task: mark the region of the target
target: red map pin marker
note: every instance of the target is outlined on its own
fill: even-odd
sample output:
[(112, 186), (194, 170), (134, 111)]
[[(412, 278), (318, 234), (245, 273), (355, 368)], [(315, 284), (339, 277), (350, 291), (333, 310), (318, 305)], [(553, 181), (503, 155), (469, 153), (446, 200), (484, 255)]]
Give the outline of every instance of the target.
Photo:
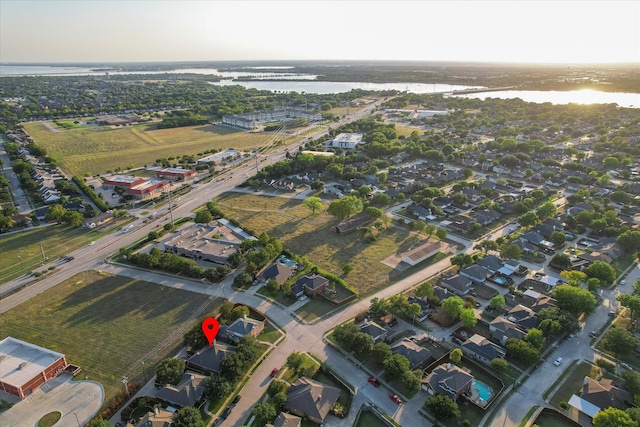
[(210, 346), (211, 346), (219, 330), (220, 326), (218, 321), (214, 318), (209, 317), (204, 319), (202, 323), (202, 330), (208, 341)]

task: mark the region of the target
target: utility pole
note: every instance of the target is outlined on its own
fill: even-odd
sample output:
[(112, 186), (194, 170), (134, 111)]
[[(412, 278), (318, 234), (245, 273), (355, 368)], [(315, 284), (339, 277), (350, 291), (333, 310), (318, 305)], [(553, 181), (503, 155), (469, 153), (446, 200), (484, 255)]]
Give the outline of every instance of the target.
[(257, 146), (254, 146), (255, 159), (256, 173), (256, 175), (259, 171), (258, 157), (258, 153)]
[(171, 193), (171, 186), (169, 183), (168, 198), (169, 204), (169, 208), (171, 224), (172, 228), (174, 227), (174, 222), (172, 210)]
[(127, 396), (128, 398), (129, 396), (129, 392), (127, 382), (128, 384), (128, 378), (125, 376), (122, 377), (122, 382), (124, 386), (125, 392)]
[(46, 259), (42, 243), (40, 243), (40, 247), (43, 260), (44, 261), (46, 261)]
[(144, 361), (141, 361), (142, 369), (143, 369), (143, 373), (145, 384), (147, 383), (147, 379), (145, 366)]

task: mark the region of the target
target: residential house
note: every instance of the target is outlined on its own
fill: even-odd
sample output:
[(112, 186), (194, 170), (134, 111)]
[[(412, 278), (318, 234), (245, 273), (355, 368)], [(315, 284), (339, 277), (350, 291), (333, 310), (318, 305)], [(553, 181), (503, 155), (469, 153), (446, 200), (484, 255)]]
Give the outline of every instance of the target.
[(583, 383), (582, 392), (580, 396), (574, 395), (569, 400), (568, 404), (591, 417), (593, 417), (602, 410), (611, 407), (623, 410), (627, 409), (633, 402), (633, 397), (630, 393), (619, 386), (611, 379), (604, 379), (596, 380), (589, 377), (585, 377)]
[(420, 206), (413, 205), (408, 208), (408, 212), (412, 215), (420, 220), (425, 221), (429, 219), (432, 215), (431, 209), (428, 209), (421, 206)]
[(500, 213), (494, 210), (490, 209), (486, 209), (482, 210), (478, 210), (474, 211), (472, 215), (476, 222), (484, 226), (489, 224), (495, 221), (501, 217)]
[(480, 283), (484, 283), (491, 274), (488, 269), (482, 266), (477, 264), (473, 264), (462, 268), (459, 273), (461, 277), (462, 276), (470, 279), (476, 282)]
[(154, 412), (149, 412), (140, 419), (136, 425), (136, 427), (171, 427), (173, 422), (174, 412), (159, 408), (154, 408)]
[(594, 207), (591, 205), (585, 202), (578, 202), (572, 207), (571, 207), (567, 210), (567, 214), (576, 217), (580, 212), (585, 211), (593, 211)]
[(474, 334), (463, 343), (461, 347), (463, 352), (478, 360), (488, 364), (494, 359), (499, 358), (504, 358), (506, 355), (506, 350), (499, 346), (491, 342), (481, 335), (478, 334)]
[(587, 261), (587, 266), (591, 264), (596, 261), (601, 261), (610, 264), (613, 260), (611, 257), (606, 255), (599, 252), (593, 252), (589, 253), (585, 252), (577, 255), (577, 258), (581, 260)]
[(537, 328), (540, 322), (536, 312), (522, 305), (518, 304), (512, 309), (508, 312), (507, 317), (508, 320), (518, 325), (522, 330), (528, 331), (532, 328)]
[(226, 339), (230, 342), (237, 342), (245, 336), (257, 337), (264, 329), (264, 321), (256, 320), (245, 316), (237, 319), (225, 329)]
[(292, 413), (299, 416), (304, 417), (313, 422), (320, 424), (324, 423), (329, 412), (339, 397), (340, 391), (339, 389), (322, 383), (306, 377), (300, 377), (289, 389), (285, 406)]
[(295, 270), (291, 267), (279, 262), (277, 262), (272, 264), (266, 269), (262, 272), (261, 276), (261, 280), (266, 283), (272, 280), (276, 280), (281, 287), (292, 275)]
[(554, 247), (553, 243), (546, 240), (542, 234), (536, 231), (528, 231), (530, 232), (524, 233), (520, 236), (520, 240), (529, 243), (542, 249), (551, 249)]
[(170, 385), (166, 385), (157, 392), (157, 397), (162, 400), (170, 404), (179, 408), (190, 406), (194, 408), (202, 398), (204, 393), (206, 376), (188, 372), (183, 374), (176, 386)]
[(359, 145), (363, 144), (363, 134), (353, 133), (339, 133), (332, 141), (331, 146), (333, 147), (345, 149), (355, 149)]
[(187, 368), (207, 374), (219, 374), (221, 371), (221, 361), (235, 350), (235, 347), (231, 345), (218, 343), (214, 340), (212, 345), (203, 348), (188, 358), (186, 362)]
[(426, 320), (430, 311), (431, 311), (431, 307), (430, 306), (425, 300), (410, 296), (408, 299), (409, 304), (418, 304), (421, 308), (421, 313), (417, 318), (417, 320), (422, 321)]
[(553, 298), (537, 292), (531, 289), (527, 289), (523, 294), (523, 297), (527, 305), (530, 309), (536, 313), (545, 308), (557, 307), (557, 301)]
[(411, 370), (422, 367), (432, 355), (430, 351), (411, 340), (405, 338), (391, 346), (392, 354), (399, 354), (406, 357), (409, 361)]
[(412, 266), (416, 265), (421, 262), (435, 255), (441, 251), (443, 244), (439, 241), (428, 239), (424, 243), (410, 250), (402, 255), (402, 261)]
[(329, 284), (329, 280), (322, 276), (315, 274), (312, 275), (306, 275), (298, 279), (292, 289), (292, 291), (295, 286), (296, 290), (295, 292), (297, 295), (297, 290), (301, 287), (304, 294), (314, 297), (321, 293)]
[(446, 224), (452, 231), (461, 233), (466, 234), (470, 225), (475, 222), (470, 218), (466, 216), (458, 215), (451, 218)]
[(440, 287), (441, 286), (433, 286), (434, 295), (440, 302), (452, 295), (453, 294), (448, 291), (448, 289)]
[(265, 424), (265, 427), (300, 427), (302, 418), (291, 414), (280, 412), (273, 423), (274, 424)]
[(445, 288), (449, 290), (455, 294), (463, 297), (468, 294), (471, 290), (472, 280), (466, 277), (457, 274), (452, 276), (442, 278), (440, 282), (440, 286)]
[(484, 267), (491, 273), (495, 273), (499, 271), (504, 265), (503, 261), (498, 257), (494, 255), (485, 255), (476, 262), (477, 265)]
[(514, 338), (522, 340), (526, 334), (518, 325), (503, 317), (497, 317), (490, 323), (489, 328), (492, 339), (500, 343), (503, 347), (506, 345), (506, 341), (510, 338)]
[(369, 335), (373, 338), (375, 343), (383, 342), (387, 336), (387, 330), (376, 323), (367, 321), (360, 327), (360, 331)]
[(470, 393), (471, 387), (474, 377), (468, 372), (450, 363), (446, 363), (438, 366), (422, 380), (422, 388), (431, 395), (438, 393), (444, 393), (454, 400), (458, 400), (463, 394)]

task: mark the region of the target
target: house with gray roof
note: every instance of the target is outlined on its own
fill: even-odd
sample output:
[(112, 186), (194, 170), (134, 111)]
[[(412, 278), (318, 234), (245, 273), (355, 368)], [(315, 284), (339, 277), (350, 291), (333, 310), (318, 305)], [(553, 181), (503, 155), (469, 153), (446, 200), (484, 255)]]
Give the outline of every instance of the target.
[(514, 338), (522, 340), (526, 334), (518, 325), (504, 317), (497, 317), (488, 324), (492, 339), (500, 343), (503, 347), (506, 345), (506, 341), (510, 338)]
[(281, 287), (292, 275), (295, 269), (289, 266), (279, 262), (277, 262), (272, 264), (262, 272), (261, 277), (262, 281), (266, 283), (270, 280), (276, 280)]
[(213, 345), (205, 347), (194, 354), (187, 359), (186, 364), (188, 368), (200, 372), (207, 374), (219, 374), (221, 371), (221, 361), (235, 350), (235, 347), (231, 345), (218, 343), (214, 340)]
[(295, 415), (289, 414), (284, 412), (280, 412), (273, 423), (274, 424), (265, 424), (265, 427), (300, 427), (301, 425), (302, 418)]
[(445, 288), (449, 290), (455, 294), (463, 297), (468, 294), (471, 290), (472, 280), (466, 277), (457, 274), (452, 276), (442, 278), (440, 282), (440, 286)]
[(507, 319), (516, 324), (523, 330), (528, 331), (532, 328), (537, 328), (540, 322), (536, 312), (522, 305), (519, 304), (509, 311), (507, 315)]
[(289, 389), (285, 406), (289, 411), (298, 416), (305, 417), (311, 421), (320, 424), (324, 423), (329, 412), (339, 397), (340, 391), (339, 389), (322, 383), (306, 377), (300, 377)]
[(506, 350), (503, 348), (489, 341), (483, 335), (475, 334), (467, 339), (461, 346), (463, 352), (480, 361), (487, 364), (491, 363), (492, 360), (496, 358), (504, 358), (506, 355)]
[(367, 322), (360, 327), (360, 331), (369, 335), (373, 338), (375, 343), (381, 342), (385, 340), (387, 336), (387, 330), (381, 326), (374, 322)]
[(455, 401), (464, 394), (470, 392), (471, 387), (474, 377), (470, 373), (455, 365), (449, 363), (438, 366), (422, 380), (422, 388), (431, 395), (438, 393), (442, 393), (447, 395)]
[(568, 403), (575, 408), (593, 418), (601, 410), (611, 407), (623, 410), (627, 409), (633, 402), (633, 396), (626, 390), (625, 390), (613, 380), (603, 378), (598, 381), (587, 376), (584, 378), (581, 396), (572, 395)]
[(502, 268), (504, 264), (502, 260), (498, 257), (494, 255), (486, 255), (476, 261), (476, 264), (484, 267), (492, 273), (496, 272), (501, 268)]
[(392, 354), (399, 354), (406, 357), (409, 361), (411, 370), (418, 368), (421, 368), (432, 355), (430, 351), (411, 340), (405, 338), (391, 346)]
[(460, 270), (459, 275), (468, 278), (476, 282), (480, 283), (484, 283), (491, 274), (488, 269), (482, 266), (477, 264), (473, 264), (465, 267)]
[(328, 279), (322, 276), (315, 274), (311, 275), (306, 275), (298, 279), (292, 288), (298, 289), (301, 287), (303, 292), (307, 295), (311, 296), (315, 296), (322, 292), (326, 287), (330, 283)]
[(162, 400), (170, 404), (179, 408), (190, 406), (195, 407), (198, 402), (203, 398), (206, 376), (188, 372), (183, 374), (177, 385), (166, 385), (157, 392), (157, 397)]
[(232, 324), (227, 327), (225, 331), (227, 340), (231, 342), (237, 342), (245, 336), (257, 337), (264, 329), (264, 321), (256, 320), (245, 316), (235, 320)]

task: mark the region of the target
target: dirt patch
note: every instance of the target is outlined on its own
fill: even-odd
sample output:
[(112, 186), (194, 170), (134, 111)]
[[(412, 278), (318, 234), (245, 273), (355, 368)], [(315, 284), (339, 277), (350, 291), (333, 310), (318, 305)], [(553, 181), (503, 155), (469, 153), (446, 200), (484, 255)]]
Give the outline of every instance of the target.
[(42, 123), (47, 129), (53, 133), (58, 133), (63, 132), (59, 129), (58, 129), (55, 127), (49, 122), (42, 122)]

